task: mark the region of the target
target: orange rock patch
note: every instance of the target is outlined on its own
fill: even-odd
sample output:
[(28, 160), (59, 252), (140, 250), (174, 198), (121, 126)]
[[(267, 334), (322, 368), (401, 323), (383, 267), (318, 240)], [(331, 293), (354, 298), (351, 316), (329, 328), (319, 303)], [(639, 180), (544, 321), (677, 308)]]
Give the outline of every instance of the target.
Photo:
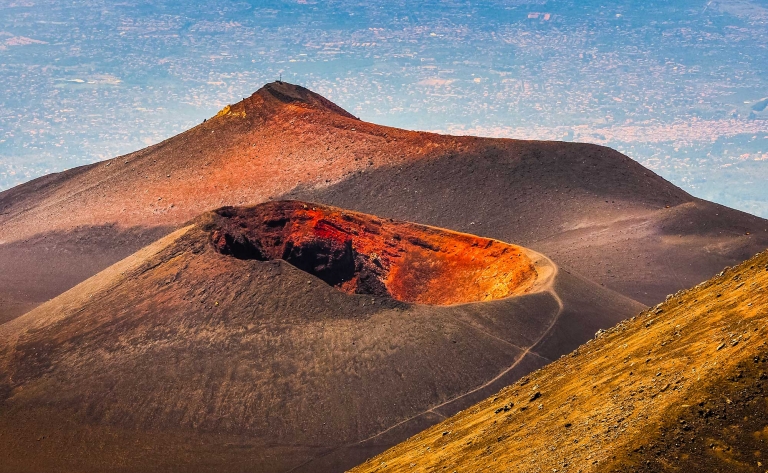
[(535, 267), (523, 248), (498, 241), (410, 223), (385, 220), (372, 216), (314, 204), (292, 201), (282, 201), (241, 208), (226, 207), (216, 211), (218, 218), (211, 231), (211, 241), (219, 253), (242, 259), (271, 260), (282, 259), (346, 292), (390, 297), (406, 302), (440, 305), (493, 300), (527, 292), (538, 278)]

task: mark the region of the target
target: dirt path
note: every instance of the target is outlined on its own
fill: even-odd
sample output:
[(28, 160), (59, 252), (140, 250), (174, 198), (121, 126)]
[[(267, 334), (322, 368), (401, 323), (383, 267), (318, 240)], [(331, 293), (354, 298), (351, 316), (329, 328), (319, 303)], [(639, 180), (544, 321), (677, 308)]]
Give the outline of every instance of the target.
[(313, 461), (331, 454), (339, 449), (353, 447), (367, 442), (383, 435), (426, 414), (433, 414), (444, 419), (446, 416), (435, 411), (435, 410), (475, 393), (493, 384), (519, 365), (528, 355), (537, 346), (547, 337), (558, 321), (564, 309), (563, 301), (554, 289), (554, 285), (559, 269), (553, 261), (540, 253), (527, 249), (528, 255), (534, 263), (539, 274), (536, 282), (529, 294), (535, 293), (548, 292), (558, 304), (557, 312), (539, 338), (534, 341), (529, 347), (525, 349), (516, 361), (492, 379), (470, 391), (454, 397), (444, 402), (403, 420), (371, 436), (356, 442), (337, 447), (323, 455), (314, 458), (285, 472), (290, 473)]
[(444, 402), (400, 422), (372, 436), (350, 445), (346, 445), (346, 447), (363, 443), (376, 438), (404, 424), (425, 414), (430, 413), (443, 417), (443, 415), (435, 412), (435, 410), (475, 393), (487, 387), (501, 378), (520, 364), (525, 358), (551, 331), (559, 319), (563, 311), (564, 307), (562, 300), (554, 289), (554, 282), (559, 271), (558, 267), (547, 257), (538, 253), (529, 250), (535, 263), (542, 262), (546, 264), (537, 267), (549, 267), (551, 273), (544, 275), (540, 284), (538, 279), (534, 292), (547, 292), (554, 298), (558, 305), (558, 310), (550, 323), (540, 337), (526, 349), (522, 353), (520, 357), (511, 365), (492, 379), (470, 391), (452, 398)]

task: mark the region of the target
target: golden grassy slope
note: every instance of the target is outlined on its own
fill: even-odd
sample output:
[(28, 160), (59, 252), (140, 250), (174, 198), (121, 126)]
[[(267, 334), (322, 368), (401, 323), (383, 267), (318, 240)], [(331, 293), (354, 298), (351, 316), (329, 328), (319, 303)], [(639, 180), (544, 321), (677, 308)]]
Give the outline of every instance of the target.
[(676, 294), (664, 303), (650, 309), (604, 333), (563, 358), (487, 399), (357, 467), (354, 472), (446, 471), (453, 472), (509, 471), (514, 472), (667, 471), (768, 471), (768, 404), (766, 397), (768, 350), (766, 343), (768, 312), (768, 251), (693, 288)]

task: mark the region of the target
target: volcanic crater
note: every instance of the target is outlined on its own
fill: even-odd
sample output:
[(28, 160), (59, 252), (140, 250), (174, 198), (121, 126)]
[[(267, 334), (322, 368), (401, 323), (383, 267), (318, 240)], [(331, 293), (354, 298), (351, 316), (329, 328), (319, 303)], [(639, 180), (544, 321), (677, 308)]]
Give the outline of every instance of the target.
[(275, 201), (253, 207), (225, 207), (216, 211), (217, 217), (211, 227), (211, 241), (219, 253), (243, 260), (283, 260), (341, 290), (350, 293), (390, 297), (399, 301), (432, 305), (445, 305), (492, 300), (525, 293), (532, 289), (538, 277), (533, 261), (523, 248), (494, 240), (421, 225), (380, 219), (367, 215), (315, 204), (296, 201)]

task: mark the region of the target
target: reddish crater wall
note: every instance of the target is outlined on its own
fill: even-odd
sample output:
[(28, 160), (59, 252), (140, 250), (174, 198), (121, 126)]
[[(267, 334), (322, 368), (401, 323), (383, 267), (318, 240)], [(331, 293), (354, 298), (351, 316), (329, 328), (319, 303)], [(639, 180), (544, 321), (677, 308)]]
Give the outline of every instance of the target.
[(389, 221), (372, 216), (325, 206), (293, 201), (271, 202), (254, 207), (233, 208), (227, 207), (216, 211), (217, 221), (211, 235), (212, 242), (219, 253), (242, 259), (271, 260), (282, 259), (346, 292), (387, 296), (406, 302), (439, 305), (492, 300), (526, 292), (532, 287), (538, 275), (533, 263), (520, 247), (493, 240), (410, 223)]

